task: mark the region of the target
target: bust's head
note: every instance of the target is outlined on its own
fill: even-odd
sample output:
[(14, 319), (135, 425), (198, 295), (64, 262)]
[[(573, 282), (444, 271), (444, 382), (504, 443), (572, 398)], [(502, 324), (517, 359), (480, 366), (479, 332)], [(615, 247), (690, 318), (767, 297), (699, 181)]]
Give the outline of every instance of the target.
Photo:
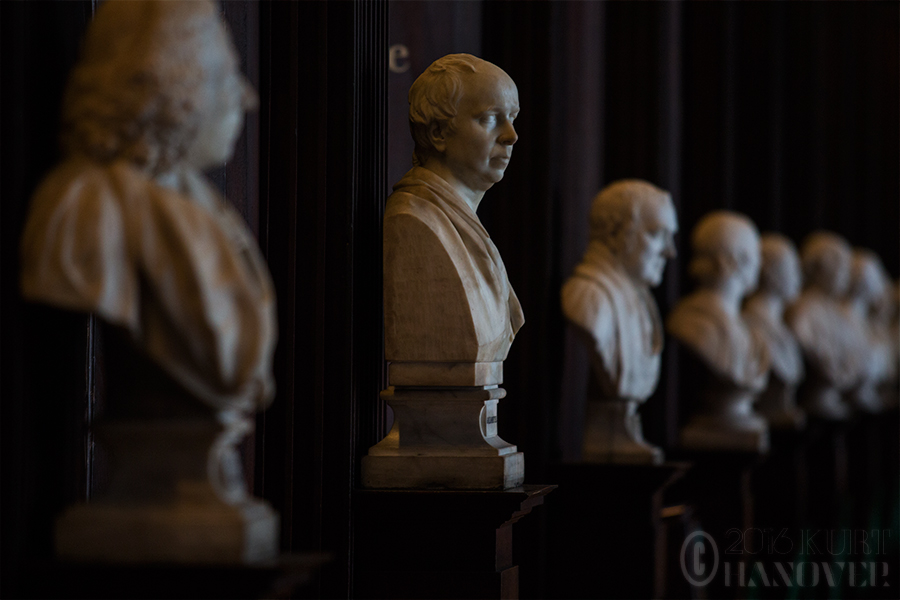
[(437, 60), (415, 80), (409, 92), (409, 116), (411, 132), (415, 142), (413, 164), (431, 168), (455, 184), (459, 182), (467, 188), (482, 193), (501, 180), (510, 159), (513, 145), (518, 139), (513, 123), (519, 112), (518, 92), (514, 83), (504, 71), (493, 64), (468, 54), (451, 54)]
[(650, 286), (656, 286), (661, 282), (666, 261), (676, 255), (674, 236), (678, 229), (677, 216), (669, 193), (645, 181), (634, 179), (617, 181), (607, 186), (596, 195), (593, 201), (590, 216), (590, 239), (600, 242), (616, 257), (634, 280)]
[(786, 237), (777, 233), (767, 233), (761, 236), (760, 246), (761, 252), (761, 266), (758, 290), (789, 302), (797, 296), (801, 288), (802, 276), (799, 257), (793, 243)]
[(689, 272), (703, 288), (720, 288), (724, 286), (735, 286), (742, 296), (754, 289), (758, 280), (760, 265), (760, 244), (758, 231), (752, 221), (744, 215), (734, 212), (722, 210), (712, 212), (703, 217), (693, 230), (691, 238), (693, 256), (689, 266)]
[(860, 248), (855, 248), (852, 253), (849, 284), (847, 294), (850, 299), (859, 301), (869, 305), (876, 303), (884, 297), (888, 288), (888, 279), (884, 268), (879, 257), (872, 251)]
[(62, 141), (65, 152), (70, 155), (82, 155), (99, 162), (124, 159), (151, 175), (163, 173), (181, 162), (201, 170), (220, 164), (230, 157), (242, 124), (244, 110), (255, 105), (256, 96), (238, 69), (238, 58), (213, 1), (172, 1), (132, 0), (127, 2), (106, 2), (101, 5), (86, 34), (79, 60), (70, 77), (63, 102)]
[(849, 284), (852, 259), (852, 249), (845, 239), (835, 233), (827, 231), (819, 231), (811, 234), (804, 240), (801, 249), (801, 260), (803, 271), (804, 283), (807, 288), (812, 288), (834, 297), (843, 297)]

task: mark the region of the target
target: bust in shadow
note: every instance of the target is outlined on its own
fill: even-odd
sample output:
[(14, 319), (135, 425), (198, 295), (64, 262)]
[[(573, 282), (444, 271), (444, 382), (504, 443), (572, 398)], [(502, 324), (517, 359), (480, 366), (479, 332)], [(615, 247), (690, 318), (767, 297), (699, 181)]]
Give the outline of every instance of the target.
[(73, 311), (94, 313), (104, 323), (109, 384), (106, 417), (97, 427), (98, 436), (109, 452), (113, 463), (108, 489), (88, 505), (70, 508), (57, 528), (57, 546), (61, 556), (110, 561), (237, 562), (268, 560), (277, 552), (277, 514), (246, 494), (236, 443), (253, 427), (247, 413), (267, 407), (274, 394), (272, 359), (276, 338), (275, 297), (267, 267), (251, 232), (237, 213), (225, 202), (200, 172), (229, 160), (247, 109), (255, 107), (256, 94), (240, 72), (236, 52), (214, 2), (103, 2), (89, 28), (63, 98), (62, 133), (63, 161), (49, 173), (34, 194), (22, 241), (22, 293), (26, 299)]
[(781, 429), (801, 429), (805, 423), (805, 414), (796, 405), (796, 389), (804, 377), (803, 357), (798, 344), (784, 320), (785, 307), (795, 300), (801, 289), (802, 277), (799, 257), (793, 244), (788, 238), (776, 233), (769, 233), (761, 236), (761, 271), (757, 290), (746, 300), (743, 312), (744, 318), (750, 328), (764, 343), (770, 358), (771, 369), (768, 384), (758, 400), (757, 407), (771, 427)]
[(700, 406), (680, 434), (682, 447), (698, 450), (724, 450), (763, 452), (768, 450), (768, 424), (753, 408), (754, 397), (766, 387), (770, 360), (762, 341), (751, 332), (741, 314), (741, 304), (744, 297), (756, 287), (760, 266), (760, 242), (756, 227), (746, 216), (729, 211), (715, 211), (705, 216), (694, 228), (691, 239), (693, 254), (689, 268), (690, 274), (699, 283), (696, 291), (679, 301), (667, 318), (666, 329), (693, 357), (695, 365), (687, 377), (697, 383), (694, 387)]
[(582, 459), (591, 462), (658, 463), (662, 461), (662, 451), (644, 441), (637, 407), (653, 394), (658, 382), (663, 341), (662, 321), (650, 289), (661, 282), (667, 260), (675, 256), (674, 236), (677, 231), (677, 218), (669, 193), (641, 180), (621, 180), (608, 185), (594, 199), (590, 215), (590, 241), (581, 262), (561, 290), (562, 311), (590, 352), (593, 380), (589, 388)]
[(882, 385), (892, 377), (893, 360), (890, 340), (886, 334), (889, 326), (886, 320), (882, 318), (883, 311), (881, 305), (886, 299), (888, 291), (888, 277), (879, 257), (871, 251), (857, 248), (853, 252), (850, 280), (844, 306), (857, 345), (862, 355), (859, 382), (849, 391), (848, 398), (854, 407), (864, 412), (875, 414), (883, 411), (886, 406)]
[(798, 299), (788, 310), (786, 319), (802, 349), (807, 369), (807, 377), (800, 391), (801, 404), (809, 415), (828, 420), (844, 420), (850, 416), (851, 408), (842, 400), (842, 394), (850, 390), (857, 382), (861, 373), (860, 349), (847, 313), (840, 304), (846, 295), (850, 281), (852, 258), (852, 249), (843, 238), (831, 232), (820, 231), (809, 235), (801, 247), (801, 261), (804, 277), (804, 288)]

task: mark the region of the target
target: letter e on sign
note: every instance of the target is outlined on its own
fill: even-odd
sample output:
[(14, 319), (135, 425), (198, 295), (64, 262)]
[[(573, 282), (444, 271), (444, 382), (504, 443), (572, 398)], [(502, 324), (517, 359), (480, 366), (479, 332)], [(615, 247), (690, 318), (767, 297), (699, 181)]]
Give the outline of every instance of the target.
[(404, 44), (395, 44), (390, 47), (389, 52), (389, 68), (391, 72), (398, 73), (406, 72), (411, 67), (407, 59), (409, 55), (409, 50)]

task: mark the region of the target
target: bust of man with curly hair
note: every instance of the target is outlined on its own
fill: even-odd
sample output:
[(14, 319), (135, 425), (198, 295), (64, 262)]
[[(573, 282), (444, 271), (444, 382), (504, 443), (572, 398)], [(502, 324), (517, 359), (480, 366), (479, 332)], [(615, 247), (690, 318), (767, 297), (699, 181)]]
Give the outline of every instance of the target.
[(25, 299), (72, 311), (94, 313), (104, 323), (107, 405), (98, 432), (114, 461), (109, 488), (88, 505), (71, 507), (59, 522), (56, 539), (61, 556), (100, 561), (197, 562), (240, 562), (271, 559), (277, 552), (277, 515), (268, 506), (246, 495), (236, 444), (252, 426), (245, 413), (267, 407), (275, 393), (272, 360), (276, 340), (275, 297), (269, 273), (252, 233), (200, 172), (230, 159), (247, 108), (253, 108), (257, 97), (238, 69), (238, 58), (215, 4), (208, 1), (138, 1), (102, 3), (88, 30), (64, 96), (62, 126), (63, 161), (50, 172), (34, 194), (22, 240), (22, 291)]
[(492, 385), (501, 383), (502, 363), (524, 319), (520, 305), (509, 282), (501, 256), (475, 213), (486, 191), (502, 179), (518, 137), (512, 123), (520, 112), (516, 86), (506, 73), (493, 64), (467, 54), (452, 54), (435, 61), (413, 84), (409, 93), (411, 131), (415, 141), (414, 166), (396, 185), (387, 202), (384, 220), (384, 284), (386, 359), (391, 362), (389, 379), (392, 385)]

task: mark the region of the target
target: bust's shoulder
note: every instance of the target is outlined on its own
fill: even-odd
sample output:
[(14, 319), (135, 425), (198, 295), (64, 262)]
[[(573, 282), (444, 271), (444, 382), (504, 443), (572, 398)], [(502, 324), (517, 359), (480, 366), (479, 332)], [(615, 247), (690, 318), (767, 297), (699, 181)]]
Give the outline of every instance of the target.
[[(564, 284), (561, 290), (561, 307), (566, 318), (570, 321), (584, 329), (593, 332), (595, 336), (607, 330), (613, 330), (611, 323), (615, 317), (615, 306), (610, 295), (610, 290), (594, 278), (590, 278), (576, 272)], [(610, 322), (609, 327), (604, 327), (604, 322)]]
[(439, 205), (429, 199), (423, 194), (416, 194), (414, 190), (406, 189), (402, 191), (395, 191), (388, 198), (385, 209), (384, 218), (386, 224), (392, 221), (396, 221), (411, 225), (416, 222), (432, 225), (436, 224), (445, 225), (450, 222), (449, 217)]
[(709, 345), (715, 346), (726, 324), (722, 322), (721, 312), (710, 306), (706, 299), (696, 294), (692, 294), (681, 300), (668, 315), (665, 325), (668, 332), (674, 337), (687, 344), (696, 346)]

